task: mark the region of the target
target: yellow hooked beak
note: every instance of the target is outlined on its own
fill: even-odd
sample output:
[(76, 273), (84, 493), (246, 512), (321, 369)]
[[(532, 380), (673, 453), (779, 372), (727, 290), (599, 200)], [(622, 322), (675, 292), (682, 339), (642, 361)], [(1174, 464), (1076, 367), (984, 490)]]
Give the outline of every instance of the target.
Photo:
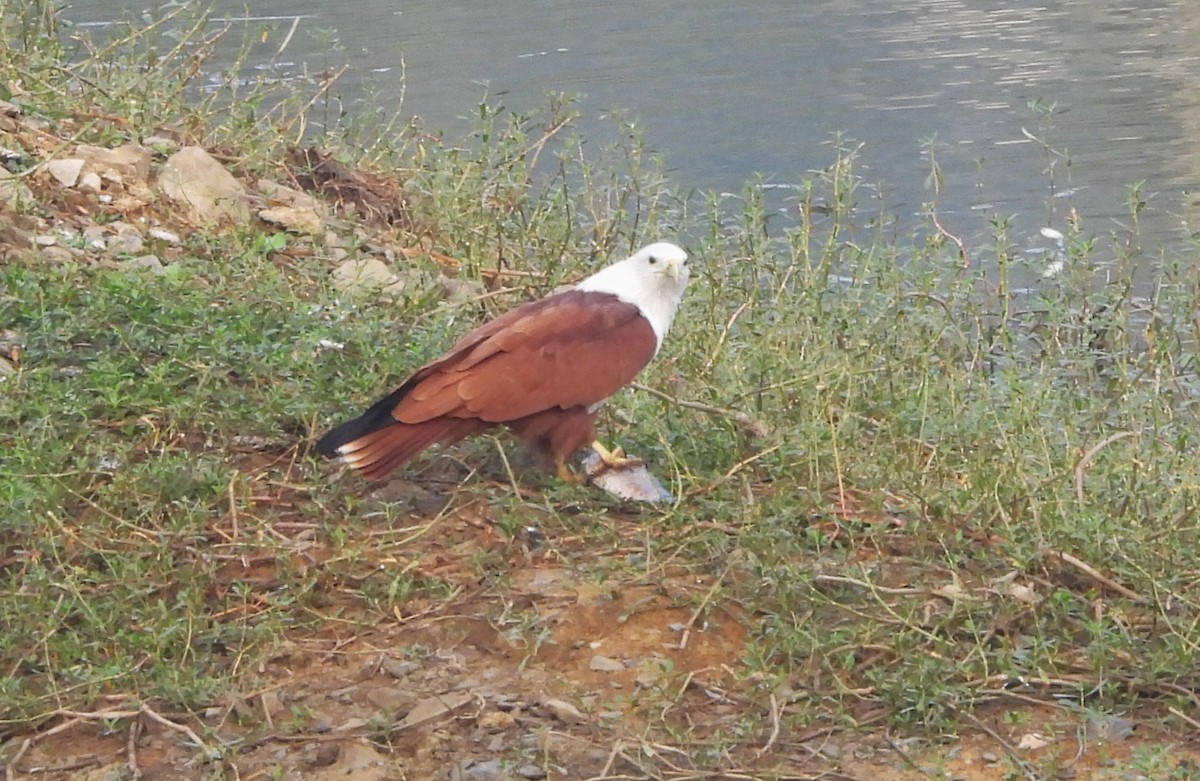
[(672, 281), (679, 282), (681, 271), (680, 264), (674, 259), (669, 259), (666, 263), (664, 270), (664, 273), (670, 277)]

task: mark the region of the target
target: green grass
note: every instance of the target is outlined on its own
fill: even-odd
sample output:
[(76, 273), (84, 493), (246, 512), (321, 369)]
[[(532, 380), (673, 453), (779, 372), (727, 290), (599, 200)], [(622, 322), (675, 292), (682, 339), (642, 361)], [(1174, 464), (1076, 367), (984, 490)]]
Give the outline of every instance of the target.
[[(461, 261), (467, 278), (501, 267), (534, 273), (504, 295), (454, 306), (420, 294), (400, 303), (343, 300), (326, 282), (333, 262), (314, 250), (275, 264), (263, 249), (311, 250), (308, 239), (264, 237), (265, 227), (191, 234), (183, 256), (161, 277), (87, 266), (47, 266), (29, 252), (0, 265), (0, 325), (26, 337), (22, 371), (0, 383), (0, 733), (116, 692), (197, 709), (213, 701), (289, 631), (312, 631), (328, 620), (371, 621), (412, 600), (448, 599), (454, 584), (402, 570), (370, 571), (385, 544), (365, 531), (407, 524), (404, 510), (370, 499), (355, 479), (331, 485), (307, 449), (316, 433), (383, 390), (487, 314), (577, 275), (617, 251), (658, 237), (686, 242), (700, 272), (664, 351), (640, 381), (696, 408), (641, 391), (620, 395), (606, 415), (604, 435), (647, 459), (681, 498), (671, 509), (641, 512), (651, 549), (722, 580), (708, 607), (735, 606), (751, 636), (740, 671), (748, 688), (792, 692), (789, 723), (850, 723), (875, 709), (905, 726), (953, 730), (972, 705), (1013, 689), (1100, 709), (1158, 703), (1196, 712), (1200, 555), (1196, 297), (1200, 276), (1192, 257), (1137, 263), (1114, 241), (1118, 262), (1101, 268), (1083, 225), (1069, 238), (1067, 271), (1048, 281), (1016, 255), (1000, 219), (992, 243), (972, 248), (969, 268), (933, 228), (911, 245), (889, 239), (857, 205), (853, 153), (847, 148), (805, 184), (797, 227), (769, 230), (762, 190), (751, 184), (741, 200), (673, 193), (636, 143), (586, 158), (568, 132), (574, 108), (557, 100), (541, 115), (513, 118), (483, 107), (474, 147), (445, 148), (404, 127), (382, 140), (363, 128), (338, 131), (344, 159), (396, 169), (411, 200), (413, 231)], [(0, 83), (25, 82), (27, 92), (5, 95), (67, 137), (114, 145), (180, 116), (210, 141), (237, 150), (237, 173), (272, 174), (283, 141), (247, 110), (223, 114), (214, 102), (186, 108), (173, 95), (190, 80), (181, 67), (168, 80), (104, 66), (137, 53), (140, 40), (66, 68), (85, 77), (65, 107), (64, 51), (33, 35), (0, 0), (7, 40), (27, 41), (0, 54)], [(576, 508), (611, 506), (600, 494), (525, 475), (541, 499), (522, 499), (479, 479), (466, 484), (510, 533), (532, 518), (548, 530), (589, 534), (600, 552), (615, 542)], [(492, 444), (484, 439), (455, 451), (501, 484), (507, 481)], [(80, 121), (94, 112), (115, 111), (131, 93), (157, 109), (115, 124)], [(621, 576), (608, 561), (575, 563), (603, 580)], [(755, 436), (723, 409), (748, 415), (766, 431)], [(267, 581), (243, 563), (252, 559), (271, 563)], [(396, 231), (384, 239), (409, 247), (419, 236)], [(309, 561), (314, 544), (333, 556)], [(1108, 589), (1087, 568), (1127, 590)], [(243, 105), (273, 105), (266, 94)]]

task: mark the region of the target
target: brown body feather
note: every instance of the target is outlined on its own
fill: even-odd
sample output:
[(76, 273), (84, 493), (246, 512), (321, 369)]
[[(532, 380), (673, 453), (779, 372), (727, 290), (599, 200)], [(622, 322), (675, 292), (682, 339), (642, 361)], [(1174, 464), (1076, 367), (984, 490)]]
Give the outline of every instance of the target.
[(375, 403), (362, 415), (330, 431), (316, 444), (320, 453), (340, 456), (367, 477), (383, 477), (435, 442), (450, 443), (502, 424), (560, 464), (594, 439), (594, 419), (598, 405), (632, 380), (658, 349), (655, 332), (638, 308), (610, 294), (571, 290), (520, 306), (468, 333), (442, 357), (420, 368), (391, 394)]

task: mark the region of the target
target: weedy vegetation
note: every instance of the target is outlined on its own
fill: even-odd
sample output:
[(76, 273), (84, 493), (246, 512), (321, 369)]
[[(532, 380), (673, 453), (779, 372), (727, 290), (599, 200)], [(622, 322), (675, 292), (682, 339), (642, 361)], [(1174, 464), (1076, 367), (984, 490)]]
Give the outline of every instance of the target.
[[(329, 121), (317, 140), (347, 164), (393, 177), (406, 195), (407, 223), (383, 230), (387, 242), (448, 255), (483, 293), (453, 303), (418, 285), (399, 300), (348, 298), (333, 288), (323, 243), (260, 224), (188, 231), (181, 254), (156, 276), (93, 263), (47, 264), (35, 249), (10, 249), (0, 264), (0, 327), (22, 337), (19, 369), (0, 378), (0, 736), (0, 758), (10, 763), (24, 740), (73, 713), (133, 701), (181, 714), (202, 713), (230, 689), (248, 690), (279, 646), (329, 629), (366, 630), (415, 611), (463, 610), (464, 581), (418, 564), (423, 524), (469, 504), (507, 543), (460, 562), (470, 582), (489, 596), (468, 606), (527, 645), (529, 666), (548, 639), (532, 608), (506, 602), (526, 528), (583, 542), (558, 554), (579, 578), (618, 587), (684, 572), (704, 583), (680, 598), (701, 633), (707, 620), (740, 622), (745, 644), (723, 663), (739, 705), (735, 721), (705, 727), (650, 717), (642, 737), (685, 746), (695, 766), (718, 766), (811, 729), (891, 728), (931, 735), (978, 729), (981, 707), (1041, 704), (1074, 714), (1139, 712), (1180, 731), (1196, 726), (1200, 629), (1200, 467), (1197, 438), (1200, 267), (1190, 257), (1144, 252), (1137, 232), (1099, 236), (1078, 222), (1064, 239), (1062, 272), (1049, 278), (1015, 247), (1002, 216), (989, 240), (960, 246), (934, 221), (912, 238), (894, 238), (862, 204), (853, 145), (840, 142), (794, 198), (775, 204), (755, 182), (739, 197), (675, 192), (632, 134), (611, 149), (584, 151), (569, 98), (555, 98), (542, 113), (519, 117), (483, 105), (471, 142), (456, 148), (391, 115)], [(603, 436), (646, 458), (679, 499), (667, 508), (633, 508), (523, 469), (509, 440), (485, 438), (426, 456), (409, 477), (437, 484), (450, 504), (433, 512), (386, 500), (309, 453), (316, 434), (449, 344), (472, 322), (571, 279), (627, 248), (662, 237), (688, 246), (698, 275), (661, 357), (606, 413)], [(62, 26), (50, 4), (1, 1), (0, 95), (69, 144), (120, 145), (169, 124), (215, 150), (238, 177), (278, 176), (279, 162), (315, 113), (332, 111), (334, 79), (251, 83), (229, 75), (215, 89), (197, 89), (219, 29), (178, 14), (97, 44)], [(353, 251), (381, 238), (351, 219), (338, 227)], [(51, 219), (64, 205), (38, 200), (5, 208)], [(395, 261), (436, 274), (446, 269), (424, 251)], [(16, 155), (5, 162), (10, 174), (29, 178), (40, 161)], [(238, 752), (193, 721), (204, 743)], [(89, 220), (132, 219), (99, 206)], [(137, 216), (171, 219), (154, 203)], [(1132, 191), (1130, 225), (1144, 205)], [(667, 690), (688, 688), (680, 670)]]

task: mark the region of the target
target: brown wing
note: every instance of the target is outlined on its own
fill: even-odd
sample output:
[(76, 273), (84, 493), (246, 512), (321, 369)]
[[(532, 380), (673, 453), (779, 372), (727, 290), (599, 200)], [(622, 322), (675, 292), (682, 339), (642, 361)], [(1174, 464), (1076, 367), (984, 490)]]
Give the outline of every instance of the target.
[(649, 324), (636, 307), (607, 294), (569, 291), (518, 307), (475, 330), (458, 342), (446, 356), (421, 368), (404, 385), (408, 390), (398, 397), (391, 416), (403, 423), (419, 423), (443, 416), (478, 419), (490, 423), (504, 423), (554, 408), (589, 407), (602, 401), (630, 382), (655, 354), (656, 338)]

